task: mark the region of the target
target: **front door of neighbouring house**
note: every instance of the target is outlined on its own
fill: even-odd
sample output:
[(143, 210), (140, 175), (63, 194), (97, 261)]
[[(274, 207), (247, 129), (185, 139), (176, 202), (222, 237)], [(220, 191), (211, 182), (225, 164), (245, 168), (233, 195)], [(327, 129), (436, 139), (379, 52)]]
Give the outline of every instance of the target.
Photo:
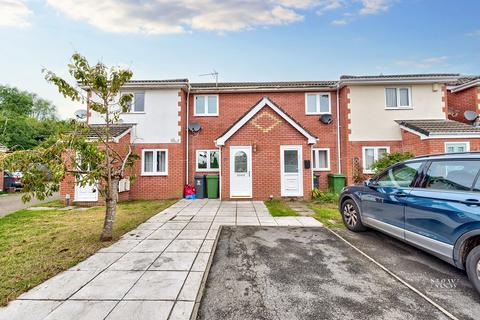
[(77, 184), (75, 186), (75, 190), (74, 201), (81, 202), (96, 202), (98, 199), (98, 192), (95, 185), (89, 185), (81, 186)]
[(252, 150), (251, 146), (231, 146), (230, 149), (230, 197), (241, 198), (252, 198)]
[(296, 197), (303, 196), (303, 185), (302, 160), (302, 146), (298, 145), (292, 146), (280, 146), (281, 178), (281, 196), (289, 196)]

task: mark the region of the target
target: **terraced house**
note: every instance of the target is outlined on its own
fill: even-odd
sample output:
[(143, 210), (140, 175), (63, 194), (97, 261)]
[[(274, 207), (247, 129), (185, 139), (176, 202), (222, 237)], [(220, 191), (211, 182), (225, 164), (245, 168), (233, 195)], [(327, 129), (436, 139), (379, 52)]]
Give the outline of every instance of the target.
[[(480, 129), (474, 122), (462, 119), (466, 110), (479, 111), (478, 79), (454, 74), (413, 74), (409, 75), (343, 76), (337, 81), (190, 83), (187, 79), (167, 80), (130, 81), (124, 88), (123, 93), (132, 93), (134, 97), (130, 112), (123, 114), (121, 123), (112, 128), (117, 144), (131, 143), (134, 151), (140, 156), (135, 168), (137, 179), (131, 185), (123, 184), (120, 191), (123, 199), (177, 198), (182, 196), (184, 184), (192, 184), (195, 174), (218, 174), (220, 178), (220, 197), (224, 199), (262, 199), (282, 197), (309, 198), (314, 184), (314, 176), (318, 177), (318, 188), (326, 188), (328, 173), (344, 173), (351, 184), (357, 177), (371, 174), (370, 165), (386, 153), (396, 151), (409, 151), (418, 154), (480, 150)], [(95, 202), (99, 199), (91, 187), (76, 187), (73, 179), (66, 179), (61, 188), (61, 195), (69, 194), (76, 202)], [(94, 112), (88, 111), (89, 124), (102, 125), (102, 118)], [(474, 87), (478, 95), (461, 93)]]

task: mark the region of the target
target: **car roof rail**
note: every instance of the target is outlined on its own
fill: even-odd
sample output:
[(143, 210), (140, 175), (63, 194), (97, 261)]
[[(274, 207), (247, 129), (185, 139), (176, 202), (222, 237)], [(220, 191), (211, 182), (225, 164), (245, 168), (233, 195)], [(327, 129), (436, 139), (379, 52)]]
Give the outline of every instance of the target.
[(452, 156), (459, 155), (466, 155), (475, 154), (473, 155), (479, 154), (480, 156), (480, 151), (471, 151), (467, 152), (463, 152), (447, 153), (426, 154), (426, 155), (415, 156), (413, 159), (423, 158), (427, 158), (439, 156), (447, 156), (454, 155)]

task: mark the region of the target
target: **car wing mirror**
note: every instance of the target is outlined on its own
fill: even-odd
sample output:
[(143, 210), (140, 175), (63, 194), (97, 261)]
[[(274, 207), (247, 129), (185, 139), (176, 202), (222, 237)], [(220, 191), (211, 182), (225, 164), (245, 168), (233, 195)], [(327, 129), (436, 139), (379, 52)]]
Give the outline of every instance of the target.
[(378, 185), (374, 179), (369, 179), (364, 182), (365, 186), (369, 187), (370, 188), (374, 188), (378, 187)]

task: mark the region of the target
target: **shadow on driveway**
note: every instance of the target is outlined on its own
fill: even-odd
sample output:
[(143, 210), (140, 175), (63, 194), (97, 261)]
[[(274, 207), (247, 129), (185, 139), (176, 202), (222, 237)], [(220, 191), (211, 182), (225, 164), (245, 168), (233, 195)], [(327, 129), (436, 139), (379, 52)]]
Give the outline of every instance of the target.
[[(358, 319), (448, 319), (444, 314), (413, 292), (324, 228), (270, 227), (223, 227), (198, 312), (198, 319)], [(390, 243), (385, 243), (382, 238), (377, 245), (385, 247), (380, 254), (385, 254)], [(469, 312), (476, 312), (471, 306)], [(370, 244), (374, 247), (374, 239)]]

